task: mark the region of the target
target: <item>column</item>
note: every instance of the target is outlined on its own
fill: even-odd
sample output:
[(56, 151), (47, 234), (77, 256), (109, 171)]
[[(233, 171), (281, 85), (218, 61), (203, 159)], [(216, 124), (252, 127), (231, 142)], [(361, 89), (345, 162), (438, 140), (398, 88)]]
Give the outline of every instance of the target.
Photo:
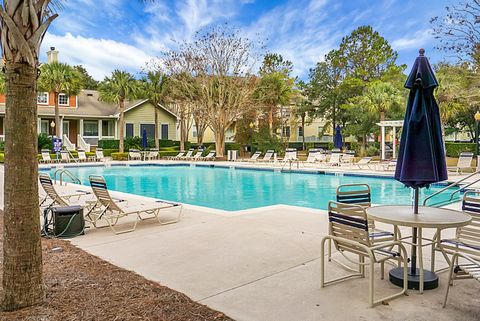
[(381, 159), (384, 160), (385, 160), (385, 128), (382, 124), (381, 127), (381, 135), (382, 139), (381, 146)]
[(396, 158), (396, 128), (397, 127), (393, 126), (393, 135), (392, 133), (393, 139), (393, 158)]
[(81, 119), (79, 121), (79, 135), (83, 137), (84, 133), (84, 126), (83, 121), (85, 120)]
[(59, 123), (60, 129), (60, 135), (59, 139), (60, 137), (63, 141), (63, 126), (64, 116), (60, 116), (60, 125)]
[[(37, 118), (37, 134), (40, 134), (41, 132), (41, 118)], [(3, 125), (3, 132), (5, 135), (5, 120), (4, 118)]]
[(98, 120), (98, 139), (99, 141), (102, 137), (102, 120)]
[(118, 128), (118, 120), (114, 120), (114, 139), (119, 139)]

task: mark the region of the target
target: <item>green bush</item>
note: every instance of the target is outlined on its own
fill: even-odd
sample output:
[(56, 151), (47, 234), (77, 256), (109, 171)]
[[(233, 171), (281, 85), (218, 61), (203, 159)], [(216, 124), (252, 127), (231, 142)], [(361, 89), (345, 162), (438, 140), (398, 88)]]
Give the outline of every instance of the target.
[(0, 163), (4, 163), (4, 154), (2, 153), (0, 153)]
[(111, 153), (111, 156), (113, 160), (128, 160), (128, 152), (121, 153), (119, 152), (113, 152), (115, 153)]
[[(175, 146), (173, 140), (164, 139), (160, 139), (159, 142), (159, 147), (171, 147)], [(179, 146), (179, 141), (178, 144)]]
[(460, 153), (463, 152), (469, 152), (476, 153), (476, 144), (474, 143), (461, 143), (447, 142), (445, 143), (446, 151), (446, 156), (451, 157), (459, 157)]
[(107, 139), (102, 139), (98, 141), (98, 146), (99, 148), (108, 149), (114, 149), (118, 150), (119, 148), (119, 140)]
[(261, 128), (258, 132), (254, 134), (254, 138), (256, 150), (258, 150), (262, 152), (266, 152), (268, 150), (273, 150), (279, 154), (283, 154), (284, 147), (280, 139), (275, 136), (274, 137), (270, 137), (270, 136), (268, 128)]
[(0, 151), (4, 151), (5, 146), (5, 142), (4, 141), (0, 141)]
[(53, 148), (52, 138), (46, 134), (42, 133), (38, 135), (38, 150), (40, 151), (43, 149), (47, 149), (52, 150)]
[(365, 151), (366, 156), (375, 156), (379, 154), (381, 150), (374, 145), (371, 145), (367, 147)]
[(160, 157), (174, 156), (178, 155), (179, 151), (160, 151), (159, 154)]
[[(118, 149), (103, 149), (103, 153), (105, 157), (110, 157), (112, 153), (115, 153), (119, 151)], [(93, 156), (95, 156), (95, 153), (93, 153)]]

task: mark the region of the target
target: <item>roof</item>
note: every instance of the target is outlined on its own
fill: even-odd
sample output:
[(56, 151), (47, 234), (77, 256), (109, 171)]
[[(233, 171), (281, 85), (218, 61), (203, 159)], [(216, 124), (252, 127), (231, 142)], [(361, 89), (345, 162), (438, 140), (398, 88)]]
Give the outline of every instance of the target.
[[(77, 97), (78, 97), (78, 101), (77, 108), (71, 107), (59, 107), (60, 115), (69, 117), (70, 118), (118, 118), (119, 116), (118, 105), (103, 102), (99, 100), (99, 92), (95, 90), (82, 90)], [(55, 112), (53, 106), (46, 106), (38, 105), (38, 116), (54, 116)], [(140, 99), (125, 102), (125, 112), (137, 107), (148, 101), (145, 99)], [(0, 114), (5, 114), (5, 104), (0, 104)], [(163, 106), (160, 106), (167, 112), (176, 118), (176, 115)]]

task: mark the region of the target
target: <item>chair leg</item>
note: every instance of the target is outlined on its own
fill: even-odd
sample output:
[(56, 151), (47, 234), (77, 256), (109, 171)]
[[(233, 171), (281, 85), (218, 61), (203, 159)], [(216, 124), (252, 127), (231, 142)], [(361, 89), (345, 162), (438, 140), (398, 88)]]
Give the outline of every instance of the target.
[(332, 250), (332, 241), (333, 240), (329, 239), (328, 246), (328, 261), (331, 262)]
[(369, 299), (370, 307), (374, 308), (374, 263), (372, 259), (370, 257), (369, 264), (370, 269), (369, 274)]
[(380, 263), (381, 267), (381, 280), (384, 280), (385, 268), (385, 262), (383, 261)]
[(445, 295), (443, 304), (443, 308), (447, 307), (446, 306), (448, 296), (450, 287), (453, 286), (453, 278), (455, 263), (454, 265), (454, 260), (452, 260), (451, 265), (449, 272), (449, 277), (447, 285), (447, 287)]
[[(326, 239), (322, 239), (321, 246), (321, 258), (320, 256), (321, 261), (320, 268), (320, 274), (321, 276), (320, 283), (322, 289), (325, 285), (324, 273), (325, 268), (324, 264), (325, 265), (324, 251), (325, 243)], [(331, 242), (330, 238), (329, 240), (329, 244)]]

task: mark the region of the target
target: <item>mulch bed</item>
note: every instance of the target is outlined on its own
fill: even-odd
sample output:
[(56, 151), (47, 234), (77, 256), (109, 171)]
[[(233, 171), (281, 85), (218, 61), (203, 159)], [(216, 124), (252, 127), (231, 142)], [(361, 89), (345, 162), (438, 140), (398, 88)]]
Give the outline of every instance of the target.
[[(191, 300), (185, 295), (146, 279), (136, 273), (119, 268), (72, 245), (68, 241), (52, 239), (43, 239), (43, 268), (46, 298), (42, 305), (23, 309), (15, 312), (0, 312), (0, 320), (59, 321), (76, 320), (80, 321), (123, 320), (202, 320), (212, 320), (223, 321), (232, 319), (219, 312)], [(0, 211), (0, 276), (2, 259), (2, 239), (3, 215)], [(51, 250), (55, 248), (61, 248), (60, 252)]]

